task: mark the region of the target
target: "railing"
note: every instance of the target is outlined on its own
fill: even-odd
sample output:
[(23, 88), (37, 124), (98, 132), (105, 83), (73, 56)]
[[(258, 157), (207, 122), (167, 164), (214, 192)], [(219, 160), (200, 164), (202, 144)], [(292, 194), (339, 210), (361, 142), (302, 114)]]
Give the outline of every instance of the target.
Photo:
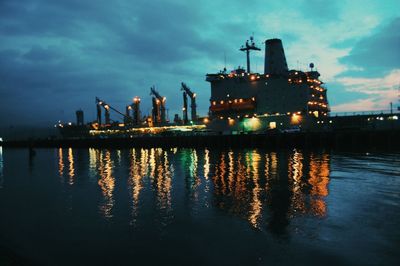
[(330, 112), (330, 114), (329, 114), (331, 117), (336, 116), (344, 116), (363, 115), (376, 115), (385, 114), (398, 113), (397, 109), (392, 109), (394, 110), (379, 110), (365, 111), (347, 112)]

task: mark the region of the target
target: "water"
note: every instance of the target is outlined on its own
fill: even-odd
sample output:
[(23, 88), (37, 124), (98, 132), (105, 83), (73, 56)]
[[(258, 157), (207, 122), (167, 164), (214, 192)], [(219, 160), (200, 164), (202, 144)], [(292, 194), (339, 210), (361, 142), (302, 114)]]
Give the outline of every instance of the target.
[(107, 149), (37, 149), (34, 157), (25, 149), (0, 149), (0, 264), (23, 265), (201, 265), (350, 264), (396, 265), (399, 260), (400, 232), (400, 154), (313, 152), (294, 150), (274, 152), (257, 149), (242, 150), (144, 149), (109, 150)]

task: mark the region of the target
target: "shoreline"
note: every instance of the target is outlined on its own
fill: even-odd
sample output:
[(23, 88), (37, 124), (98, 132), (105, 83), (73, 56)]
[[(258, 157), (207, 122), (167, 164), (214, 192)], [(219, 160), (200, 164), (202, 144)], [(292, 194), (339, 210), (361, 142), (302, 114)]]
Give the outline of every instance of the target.
[(178, 147), (185, 148), (204, 148), (202, 147), (214, 148), (309, 148), (381, 148), (393, 150), (400, 150), (400, 130), (361, 131), (314, 132), (274, 133), (233, 135), (200, 135), (178, 136), (143, 136), (131, 138), (98, 138), (64, 139), (39, 139), (2, 141), (0, 145), (5, 148), (63, 148), (67, 147), (84, 148), (153, 148), (157, 147), (168, 148)]

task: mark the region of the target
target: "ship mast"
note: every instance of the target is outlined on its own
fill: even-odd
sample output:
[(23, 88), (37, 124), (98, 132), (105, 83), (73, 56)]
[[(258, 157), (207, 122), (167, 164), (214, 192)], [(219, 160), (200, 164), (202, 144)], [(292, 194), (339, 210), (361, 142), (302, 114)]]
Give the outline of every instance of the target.
[(252, 35), (250, 38), (250, 44), (248, 39), (245, 44), (245, 45), (240, 48), (240, 51), (246, 51), (247, 63), (247, 73), (250, 73), (250, 50), (255, 50), (260, 51), (261, 49), (255, 46), (254, 39), (254, 38)]

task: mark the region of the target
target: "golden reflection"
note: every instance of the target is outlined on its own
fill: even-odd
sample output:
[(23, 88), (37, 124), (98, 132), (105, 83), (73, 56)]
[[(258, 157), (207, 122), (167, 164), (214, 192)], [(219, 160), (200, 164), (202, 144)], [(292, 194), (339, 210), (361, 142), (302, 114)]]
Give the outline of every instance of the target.
[(265, 185), (265, 192), (268, 193), (270, 192), (272, 187), (271, 182), (272, 180), (276, 179), (277, 175), (277, 173), (278, 161), (276, 152), (270, 152), (272, 153), (267, 153), (265, 156), (265, 164), (264, 175), (266, 180)]
[(62, 148), (59, 148), (58, 153), (58, 168), (59, 176), (61, 179), (62, 181), (64, 170), (63, 153), (63, 152)]
[(141, 171), (140, 174), (142, 177), (146, 175), (147, 175), (148, 171), (149, 162), (148, 157), (149, 159), (149, 150), (147, 149), (141, 149), (141, 153), (140, 158), (141, 158), (140, 162), (141, 168), (140, 167)]
[[(278, 233), (284, 233), (292, 218), (297, 214), (325, 217), (327, 212), (326, 199), (329, 193), (328, 188), (330, 171), (328, 154), (315, 154), (309, 155), (299, 150), (263, 153), (259, 150), (247, 150), (241, 151), (229, 150), (214, 154), (208, 149), (199, 152), (194, 149), (181, 150), (152, 148), (154, 149), (130, 149), (128, 160), (129, 169), (128, 188), (131, 211), (131, 223), (136, 224), (141, 204), (145, 197), (153, 197), (164, 226), (172, 219), (173, 211), (172, 197), (181, 187), (178, 182), (185, 182), (190, 191), (191, 200), (202, 202), (204, 205), (194, 205), (195, 208), (207, 207), (209, 202), (233, 215), (240, 217), (251, 226), (260, 230), (267, 228)], [(113, 175), (114, 163), (120, 157), (124, 158), (125, 153), (113, 153), (114, 162), (111, 158), (110, 151), (102, 151), (94, 149), (89, 149), (89, 166), (90, 172), (97, 170), (100, 176), (98, 183), (103, 195), (103, 201), (99, 207), (103, 216), (109, 218), (113, 216), (115, 183), (115, 179)], [(62, 156), (63, 151), (59, 148), (59, 172), (61, 176), (68, 168), (70, 179), (73, 183), (75, 174), (72, 148), (68, 150), (68, 164)], [(187, 179), (174, 179), (174, 162), (179, 162)], [(200, 176), (204, 170), (204, 176), (203, 185)], [(143, 193), (149, 188), (153, 194)]]
[(270, 173), (273, 179), (274, 178), (275, 178), (277, 174), (278, 164), (277, 153), (275, 152), (271, 152), (271, 156), (270, 156), (271, 158)]
[(209, 150), (205, 149), (204, 162), (205, 160), (204, 165), (204, 176), (207, 181), (209, 177), (210, 167), (210, 161)]
[(204, 196), (205, 202), (205, 206), (209, 208), (209, 204), (208, 200), (210, 191), (210, 187), (211, 183), (209, 178), (210, 170), (210, 151), (207, 149), (205, 149), (204, 154), (204, 175), (205, 181), (204, 192), (205, 198)]
[(69, 185), (73, 185), (74, 183), (75, 172), (74, 163), (73, 151), (72, 148), (69, 148), (68, 151), (68, 157), (69, 169), (68, 176), (69, 174), (69, 179), (68, 183)]
[(247, 152), (243, 155), (243, 153), (230, 151), (227, 154), (222, 152), (217, 165), (216, 164), (215, 174), (213, 178), (214, 190), (218, 206), (248, 220), (251, 225), (257, 228), (261, 226), (260, 222), (262, 211), (262, 203), (261, 198), (262, 188), (259, 182), (260, 176), (259, 172), (261, 159), (261, 155), (256, 150)]
[(289, 179), (292, 183), (292, 198), (291, 202), (292, 206), (292, 212), (306, 213), (305, 198), (303, 192), (301, 191), (303, 172), (303, 154), (295, 150), (289, 157), (288, 164), (288, 173)]
[(326, 209), (325, 197), (327, 197), (329, 192), (328, 190), (329, 176), (330, 171), (329, 168), (329, 156), (326, 154), (321, 155), (323, 156), (318, 157), (313, 154), (310, 158), (310, 167), (308, 183), (311, 185), (311, 199), (310, 203), (313, 214), (317, 216), (323, 217), (326, 215), (327, 207)]
[(150, 178), (153, 179), (154, 179), (155, 175), (156, 165), (155, 154), (155, 150), (153, 147), (150, 151), (149, 159), (150, 173)]
[[(295, 150), (289, 153), (283, 152), (271, 152), (263, 154), (259, 150), (243, 151), (232, 151), (222, 152), (215, 158), (215, 169), (211, 179), (213, 187), (213, 195), (216, 206), (247, 220), (252, 227), (262, 230), (266, 226), (278, 234), (284, 233), (292, 218), (297, 214), (309, 214), (324, 217), (327, 209), (325, 199), (328, 195), (329, 171), (329, 158), (327, 154), (316, 156), (305, 156), (303, 152)], [(211, 163), (205, 158), (203, 163)], [(209, 156), (206, 151), (204, 157)]]
[(267, 180), (269, 179), (270, 173), (270, 165), (269, 167), (270, 162), (270, 158), (268, 153), (266, 153), (265, 156), (265, 165), (264, 174)]
[(251, 172), (253, 184), (252, 195), (252, 200), (250, 204), (251, 209), (249, 213), (250, 215), (248, 219), (251, 224), (256, 228), (260, 227), (259, 222), (260, 217), (261, 219), (262, 204), (260, 200), (260, 196), (261, 188), (259, 184), (259, 167), (258, 165), (261, 159), (261, 157), (259, 153), (255, 150), (254, 150), (251, 155)]
[(242, 199), (245, 203), (248, 194), (246, 186), (247, 179), (246, 168), (247, 168), (245, 164), (243, 163), (243, 159), (241, 154), (238, 154), (236, 162), (234, 166), (236, 165), (236, 169), (232, 169), (231, 172), (235, 171), (236, 175), (235, 181), (233, 185), (235, 186), (230, 189), (230, 190), (235, 192), (233, 192), (234, 197), (238, 199)]
[(270, 189), (271, 174), (270, 170), (271, 166), (271, 158), (270, 154), (266, 153), (265, 156), (265, 165), (264, 174), (266, 182), (265, 183), (265, 193), (267, 193)]
[(140, 192), (143, 188), (142, 181), (143, 176), (141, 174), (142, 169), (141, 158), (142, 153), (143, 152), (139, 153), (139, 158), (136, 157), (138, 157), (135, 149), (131, 149), (130, 168), (130, 173), (128, 181), (128, 185), (130, 186), (130, 190), (132, 198), (132, 219), (131, 223), (135, 223), (138, 215), (139, 198)]
[(96, 177), (97, 173), (97, 165), (99, 161), (99, 149), (89, 148), (89, 176), (92, 178)]
[(235, 174), (234, 163), (234, 154), (231, 150), (229, 153), (228, 151), (228, 188), (231, 193), (234, 189), (234, 178)]
[[(100, 206), (100, 210), (105, 218), (112, 218), (112, 211), (114, 204), (113, 194), (115, 185), (115, 179), (112, 174), (113, 168), (113, 163), (111, 157), (110, 151), (106, 150), (103, 161), (102, 158), (99, 162), (99, 170), (100, 178), (98, 181), (98, 185), (100, 186), (104, 199), (104, 203)], [(100, 158), (104, 157), (103, 156), (103, 152), (101, 152)]]
[(163, 182), (162, 186), (163, 196), (159, 198), (163, 201), (162, 205), (169, 213), (172, 209), (171, 208), (171, 199), (172, 179), (172, 175), (173, 173), (172, 166), (170, 167), (168, 158), (168, 154), (167, 151), (163, 151), (164, 157), (164, 169)]
[(216, 165), (215, 174), (213, 178), (214, 185), (215, 189), (215, 192), (218, 194), (224, 195), (225, 193), (226, 188), (224, 179), (225, 177), (226, 172), (225, 155), (224, 153), (221, 153), (221, 158), (220, 156), (219, 164)]
[(172, 190), (172, 183), (173, 167), (169, 164), (168, 152), (161, 149), (156, 149), (153, 157), (151, 154), (151, 160), (154, 160), (154, 181), (156, 196), (157, 207), (162, 214), (162, 224), (166, 224), (171, 219), (172, 215), (172, 198), (171, 194)]

